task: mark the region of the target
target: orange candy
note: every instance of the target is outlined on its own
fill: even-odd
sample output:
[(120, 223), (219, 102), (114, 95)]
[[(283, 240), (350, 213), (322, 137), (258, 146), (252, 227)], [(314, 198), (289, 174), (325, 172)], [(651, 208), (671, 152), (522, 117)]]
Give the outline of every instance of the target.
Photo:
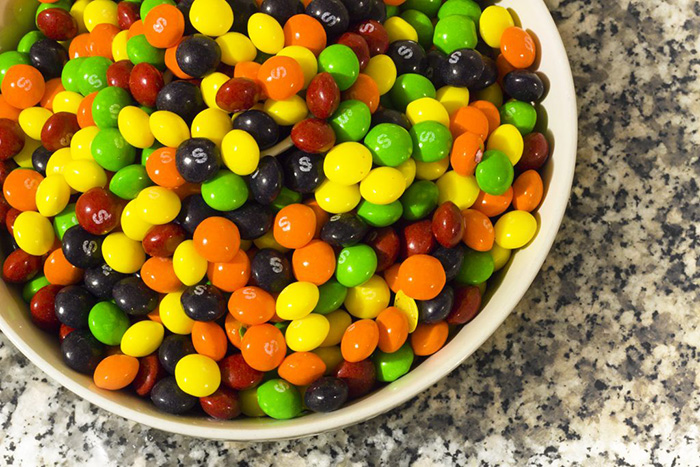
[(293, 249), (301, 248), (309, 243), (313, 238), (316, 228), (316, 216), (313, 210), (309, 206), (302, 204), (292, 204), (285, 207), (278, 212), (274, 222), (273, 233), (274, 239), (282, 246), (286, 248)]
[(89, 33), (83, 33), (78, 35), (70, 42), (69, 49), (69, 59), (73, 60), (71, 59), (82, 57), (89, 57), (91, 54), (92, 45), (92, 41)]
[(58, 248), (49, 255), (44, 264), (44, 274), (49, 283), (56, 285), (61, 285), (65, 286), (79, 283), (83, 277), (83, 270), (75, 267), (66, 259), (61, 248)]
[(216, 262), (227, 263), (233, 260), (238, 252), (240, 247), (240, 234), (236, 225), (231, 221), (225, 218), (216, 216), (208, 218), (201, 222), (197, 227), (194, 233), (193, 240), (196, 251), (209, 262)]
[(510, 64), (503, 54), (499, 54), (495, 60), (498, 72), (498, 82), (502, 84), (503, 79), (507, 74), (516, 69), (512, 64)]
[(193, 77), (183, 72), (177, 63), (176, 56), (177, 47), (182, 40), (181, 38), (175, 45), (166, 49), (164, 59), (166, 67), (172, 71), (174, 75), (181, 79), (191, 79)]
[(281, 331), (276, 327), (270, 324), (259, 324), (261, 325), (252, 326), (247, 329), (241, 341), (241, 352), (244, 359), (251, 367), (259, 371), (269, 371), (275, 369), (281, 364), (285, 357), (286, 351), (286, 343)]
[(530, 212), (536, 209), (539, 205), (543, 197), (543, 193), (544, 189), (542, 180), (538, 172), (534, 170), (527, 170), (518, 177), (513, 184), (513, 198), (512, 203), (514, 208), (518, 210)]
[(265, 61), (258, 71), (258, 79), (261, 83), (267, 95), (274, 100), (285, 100), (291, 97), (303, 88), (304, 82), (304, 76), (302, 68), (296, 60), (290, 57), (282, 56), (274, 56)]
[(183, 285), (176, 275), (174, 269), (172, 259), (164, 257), (150, 257), (143, 265), (140, 272), (141, 278), (148, 287), (160, 293), (169, 293), (176, 292), (182, 289)]
[(486, 117), (488, 122), (489, 128), (489, 135), (499, 126), (501, 121), (499, 109), (492, 103), (488, 101), (484, 100), (481, 100), (470, 103), (469, 105), (478, 109), (481, 110)]
[(530, 67), (534, 62), (536, 58), (536, 45), (532, 37), (524, 30), (518, 27), (513, 26), (506, 29), (501, 36), (501, 42), (500, 46), (501, 52), (505, 59), (513, 66), (520, 69)]
[(408, 336), (408, 323), (405, 314), (395, 307), (389, 307), (381, 312), (376, 318), (376, 323), (378, 327), (379, 337), (378, 346), (381, 351), (387, 353), (392, 353), (398, 350), (405, 342)]
[(400, 264), (394, 264), (384, 271), (384, 277), (387, 284), (393, 293), (397, 293), (401, 290), (398, 281), (398, 273), (399, 275)]
[(459, 108), (452, 116), (450, 123), (450, 131), (455, 139), (467, 131), (478, 135), (484, 142), (487, 138), (489, 133), (489, 122), (487, 118), (481, 110), (475, 107), (469, 106)]
[(304, 14), (293, 15), (284, 25), (285, 46), (301, 46), (307, 48), (317, 56), (324, 50), (327, 42), (327, 35), (321, 23), (311, 16)]
[(448, 337), (449, 327), (445, 321), (438, 321), (440, 322), (430, 324), (424, 323), (419, 324), (411, 335), (411, 345), (416, 356), (425, 356), (432, 355), (443, 347)]
[(154, 7), (147, 13), (146, 17), (143, 21), (145, 38), (153, 46), (159, 48), (168, 48), (177, 45), (184, 33), (185, 29), (185, 21), (182, 12), (176, 7), (169, 4), (162, 4)]
[(145, 27), (141, 18), (133, 23), (132, 24), (128, 30), (127, 37), (127, 39), (131, 39), (133, 37), (140, 35), (145, 35)]
[(36, 211), (37, 209), (35, 198), (39, 183), (45, 178), (35, 170), (19, 168), (11, 171), (7, 176), (3, 185), (3, 190), (6, 200), (10, 206), (20, 211)]
[(91, 43), (90, 46), (91, 56), (101, 56), (113, 60), (112, 47), (113, 38), (121, 31), (118, 27), (108, 23), (102, 23), (97, 25), (96, 25), (90, 33), (90, 39)]
[(18, 64), (10, 67), (6, 72), (0, 90), (8, 103), (12, 106), (21, 109), (25, 109), (33, 106), (39, 103), (44, 94), (45, 88), (45, 82), (43, 77), (39, 71), (33, 66), (22, 64)]
[(316, 227), (314, 235), (314, 238), (320, 238), (320, 234), (323, 227), (330, 219), (330, 215), (318, 205), (318, 203), (313, 197), (303, 202), (304, 204), (310, 207), (314, 212), (316, 219)]
[(6, 118), (14, 121), (18, 121), (19, 113), (20, 115), (21, 110), (14, 107), (9, 104), (4, 97), (5, 96), (0, 95), (0, 118)]
[(230, 297), (228, 304), (229, 313), (237, 320), (246, 325), (256, 325), (265, 323), (274, 317), (275, 313), (275, 300), (273, 296), (264, 290), (260, 288), (252, 286), (248, 286), (236, 290)]
[(318, 286), (322, 285), (332, 277), (335, 271), (336, 261), (334, 250), (328, 243), (318, 240), (313, 240), (307, 245), (294, 251), (292, 261), (293, 270), (297, 281), (310, 282)]
[(495, 217), (505, 212), (510, 205), (513, 199), (513, 187), (509, 187), (505, 193), (501, 195), (491, 195), (481, 191), (480, 192), (472, 208), (477, 210), (489, 217)]
[(474, 250), (484, 252), (492, 250), (495, 237), (493, 224), (490, 219), (486, 215), (479, 211), (474, 209), (467, 209), (462, 211), (462, 215), (465, 221), (465, 228), (462, 240), (468, 247)]
[(363, 319), (355, 322), (346, 329), (341, 342), (341, 352), (345, 360), (349, 362), (358, 362), (367, 358), (373, 353), (377, 346), (379, 341), (379, 331), (376, 321), (369, 319)]
[(124, 388), (133, 382), (139, 370), (139, 361), (137, 358), (121, 354), (113, 354), (103, 359), (97, 366), (93, 375), (93, 379), (96, 386), (102, 389), (111, 390), (118, 390)]
[(262, 65), (256, 62), (250, 61), (244, 61), (236, 64), (234, 70), (234, 78), (240, 77), (249, 79), (254, 81), (258, 81), (258, 76), (260, 69)]
[(476, 134), (469, 132), (465, 132), (455, 139), (451, 152), (450, 161), (452, 167), (459, 175), (466, 176), (474, 175), (475, 170), (478, 163), (482, 159), (484, 150), (484, 144), (482, 139)]
[(250, 277), (250, 261), (247, 255), (243, 250), (239, 250), (231, 262), (224, 263), (218, 262), (209, 264), (207, 272), (207, 276), (213, 285), (226, 292), (232, 292), (246, 285)]
[(373, 113), (378, 109), (380, 98), (379, 90), (376, 82), (368, 75), (360, 73), (355, 83), (347, 90), (343, 92), (342, 97), (343, 100), (358, 100), (365, 103), (369, 108), (371, 113)]
[(398, 276), (398, 282), (400, 289), (410, 297), (416, 300), (429, 300), (435, 298), (443, 288), (446, 282), (445, 272), (442, 265), (439, 260), (431, 256), (423, 254), (417, 254), (409, 257), (400, 265)]
[(192, 330), (191, 336), (193, 345), (197, 353), (211, 358), (216, 361), (223, 359), (227, 351), (227, 339), (226, 334), (222, 328), (215, 322), (207, 322), (195, 321)]
[(91, 126), (96, 126), (92, 116), (92, 105), (95, 98), (98, 92), (96, 91), (89, 94), (83, 98), (78, 107), (77, 117), (78, 123), (81, 128), (85, 128)]
[(242, 330), (246, 329), (242, 322), (237, 321), (232, 315), (228, 314), (227, 313), (225, 320), (225, 331), (229, 341), (230, 341), (233, 346), (240, 349), (242, 336), (241, 338)]
[(311, 352), (296, 352), (287, 356), (278, 368), (278, 372), (279, 376), (295, 386), (307, 386), (322, 376), (326, 370), (326, 365), (320, 357)]
[(56, 95), (60, 92), (64, 91), (65, 89), (62, 84), (61, 78), (54, 78), (46, 82), (44, 94), (40, 101), (40, 105), (45, 108), (49, 110), (53, 111), (53, 101)]
[(162, 147), (155, 150), (148, 158), (146, 162), (146, 168), (149, 178), (156, 184), (165, 188), (176, 188), (185, 184), (185, 180), (180, 174), (176, 166), (176, 148)]

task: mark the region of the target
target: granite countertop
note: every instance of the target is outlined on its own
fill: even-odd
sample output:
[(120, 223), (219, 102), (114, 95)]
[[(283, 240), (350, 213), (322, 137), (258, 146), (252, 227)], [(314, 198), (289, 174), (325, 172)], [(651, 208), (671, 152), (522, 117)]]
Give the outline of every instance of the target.
[(452, 374), (401, 407), (358, 426), (302, 440), (254, 444), (210, 442), (165, 433), (140, 426), (92, 406), (48, 379), (0, 335), (0, 464), (25, 461), (26, 465), (71, 464), (111, 465), (214, 464), (225, 460), (243, 465), (361, 465), (367, 463), (393, 465), (695, 465), (700, 447), (700, 364), (697, 347), (700, 340), (699, 289), (700, 211), (697, 180), (700, 175), (700, 52), (700, 2), (693, 0), (645, 1), (547, 0), (569, 53), (579, 98), (580, 130), (576, 177), (570, 206), (555, 245), (535, 283), (515, 311), (487, 343)]

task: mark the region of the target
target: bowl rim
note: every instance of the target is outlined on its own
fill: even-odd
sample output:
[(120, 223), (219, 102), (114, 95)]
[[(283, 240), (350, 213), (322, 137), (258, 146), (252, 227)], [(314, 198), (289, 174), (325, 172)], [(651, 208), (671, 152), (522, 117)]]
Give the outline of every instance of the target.
[[(162, 414), (153, 415), (112, 400), (95, 388), (79, 383), (72, 373), (63, 371), (53, 366), (21, 337), (13, 325), (0, 312), (0, 329), (8, 338), (30, 361), (58, 383), (85, 400), (120, 417), (166, 432), (206, 439), (245, 441), (281, 440), (298, 438), (340, 429), (359, 423), (389, 411), (420, 393), (446, 376), (470, 356), (490, 337), (509, 315), (525, 294), (548, 256), (564, 216), (572, 188), (576, 158), (578, 130), (576, 97), (572, 73), (564, 46), (555, 24), (543, 0), (519, 0), (519, 4), (533, 9), (542, 22), (537, 25), (539, 35), (547, 29), (548, 38), (547, 51), (564, 59), (556, 65), (559, 69), (557, 85), (565, 97), (565, 102), (557, 102), (573, 126), (566, 140), (557, 140), (555, 150), (558, 159), (570, 160), (563, 173), (558, 173), (557, 191), (550, 190), (546, 196), (558, 198), (548, 215), (547, 229), (541, 228), (536, 237), (537, 248), (542, 251), (537, 260), (526, 264), (519, 273), (520, 281), (499, 309), (490, 311), (487, 317), (481, 312), (470, 324), (479, 327), (478, 337), (463, 342), (459, 337), (469, 325), (464, 326), (446, 346), (399, 380), (364, 398), (330, 414), (313, 414), (290, 420), (281, 421), (252, 419), (242, 420), (233, 428), (229, 423), (191, 417), (181, 417)], [(3, 295), (7, 294), (5, 283), (1, 283)]]

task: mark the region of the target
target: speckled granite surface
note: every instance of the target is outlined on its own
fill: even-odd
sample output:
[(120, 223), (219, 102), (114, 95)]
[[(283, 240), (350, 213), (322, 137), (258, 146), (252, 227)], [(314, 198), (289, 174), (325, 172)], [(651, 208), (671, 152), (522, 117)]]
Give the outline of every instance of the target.
[(251, 445), (202, 441), (146, 429), (94, 407), (48, 380), (0, 335), (0, 463), (94, 465), (229, 464), (254, 465), (380, 465), (697, 465), (700, 448), (700, 316), (698, 312), (700, 273), (698, 262), (700, 211), (697, 180), (700, 175), (700, 52), (700, 2), (693, 0), (647, 1), (547, 0), (569, 52), (579, 96), (580, 144), (573, 197), (555, 247), (535, 283), (518, 308), (489, 341), (458, 370), (415, 399), (384, 416), (346, 430), (298, 441)]

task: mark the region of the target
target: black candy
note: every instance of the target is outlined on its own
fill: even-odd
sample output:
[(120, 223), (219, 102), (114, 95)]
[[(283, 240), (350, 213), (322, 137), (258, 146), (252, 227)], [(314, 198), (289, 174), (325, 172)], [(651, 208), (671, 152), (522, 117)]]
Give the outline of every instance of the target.
[(398, 76), (408, 73), (424, 74), (428, 67), (428, 61), (426, 53), (421, 45), (416, 42), (408, 40), (399, 40), (390, 44), (387, 54), (392, 60), (396, 66)]
[(505, 75), (503, 82), (504, 88), (507, 94), (517, 100), (528, 102), (536, 102), (540, 100), (544, 94), (545, 90), (545, 86), (541, 79), (536, 73), (525, 70), (515, 70)]
[(321, 228), (321, 239), (332, 246), (345, 248), (359, 243), (365, 236), (369, 230), (369, 227), (364, 220), (355, 214), (351, 213), (344, 213), (332, 216), (326, 224)]
[(33, 151), (32, 156), (32, 165), (33, 169), (42, 175), (42, 176), (46, 176), (46, 167), (49, 159), (53, 153), (44, 147), (45, 146), (40, 145)]
[(340, 408), (347, 401), (349, 391), (347, 383), (340, 378), (330, 377), (322, 377), (311, 384), (307, 389), (304, 396), (304, 402), (309, 409), (315, 412), (331, 412)]
[(196, 351), (189, 335), (177, 335), (173, 334), (165, 337), (158, 351), (158, 355), (160, 363), (169, 374), (175, 374), (175, 368), (180, 359), (187, 355), (196, 353)]
[(220, 215), (220, 213), (212, 208), (206, 203), (201, 195), (197, 194), (188, 197), (183, 200), (180, 211), (175, 221), (190, 235), (193, 235), (196, 228), (202, 221), (210, 217)]
[(402, 112), (393, 109), (385, 108), (381, 108), (376, 111), (372, 116), (372, 125), (373, 127), (380, 124), (385, 123), (397, 124), (398, 125), (409, 131), (411, 127), (410, 121), (408, 119)]
[(112, 299), (112, 291), (115, 285), (121, 280), (128, 277), (126, 274), (120, 273), (112, 269), (106, 264), (102, 264), (102, 265), (85, 270), (84, 277), (84, 283), (85, 287), (91, 294), (100, 299), (108, 300)]
[(103, 237), (91, 234), (78, 225), (75, 225), (67, 230), (64, 234), (62, 242), (62, 249), (65, 257), (68, 262), (77, 268), (86, 269), (99, 266), (103, 263), (103, 259), (101, 250)]
[(238, 115), (233, 123), (233, 128), (248, 132), (255, 139), (261, 151), (267, 149), (273, 146), (278, 142), (280, 131), (279, 126), (270, 115), (265, 112), (258, 110), (247, 110)]
[(454, 301), (454, 289), (447, 284), (440, 293), (434, 298), (430, 300), (421, 301), (417, 301), (417, 305), (419, 310), (419, 322), (430, 324), (444, 320), (448, 316), (452, 309)]
[(446, 279), (448, 282), (456, 278), (462, 266), (464, 258), (464, 249), (459, 245), (453, 248), (446, 248), (443, 246), (438, 244), (437, 248), (432, 252), (432, 256), (440, 261), (446, 274)]
[(450, 54), (446, 59), (442, 61), (438, 70), (441, 80), (448, 85), (460, 87), (470, 87), (477, 83), (484, 70), (484, 62), (481, 55), (477, 51), (470, 49), (459, 49)]
[(223, 295), (216, 287), (206, 284), (187, 287), (181, 297), (181, 301), (185, 314), (192, 319), (196, 321), (208, 322), (217, 320), (226, 314), (226, 303)]
[(381, 0), (371, 0), (371, 5), (370, 10), (367, 16), (367, 19), (371, 19), (383, 24), (387, 18), (386, 4)]
[(31, 47), (29, 53), (30, 62), (42, 75), (46, 81), (55, 78), (60, 77), (62, 72), (63, 67), (67, 62), (69, 58), (67, 50), (56, 41), (51, 39), (46, 38), (36, 41)]
[(192, 409), (197, 403), (199, 399), (184, 392), (178, 386), (174, 376), (170, 376), (158, 381), (153, 388), (151, 392), (151, 400), (158, 409), (164, 412), (172, 414), (182, 414)]
[(350, 22), (350, 16), (347, 9), (340, 0), (313, 0), (308, 5), (305, 11), (306, 14), (316, 19), (321, 23), (325, 30), (329, 39), (329, 43), (348, 30)]
[(280, 293), (292, 280), (292, 271), (291, 266), (287, 258), (281, 253), (272, 249), (261, 249), (255, 255), (251, 263), (251, 282), (261, 288), (271, 293)]
[(255, 0), (226, 0), (231, 7), (234, 13), (234, 21), (230, 31), (233, 31), (247, 34), (247, 26), (249, 18), (254, 14), (258, 12), (258, 7)]
[(447, 59), (445, 54), (438, 50), (432, 50), (427, 53), (427, 66), (425, 72), (426, 77), (432, 82), (436, 89), (441, 88), (445, 84), (441, 77), (440, 70), (443, 64)]
[(177, 46), (176, 55), (176, 62), (183, 72), (195, 78), (201, 78), (213, 71), (217, 68), (221, 60), (221, 50), (219, 45), (212, 39), (206, 36), (199, 34), (195, 34), (184, 40)]
[(238, 228), (242, 240), (253, 240), (261, 237), (271, 229), (274, 221), (274, 215), (271, 209), (267, 206), (261, 205), (253, 201), (249, 201), (237, 210), (224, 212), (223, 216), (232, 221)]
[(191, 138), (181, 143), (176, 152), (176, 166), (179, 173), (187, 182), (194, 183), (202, 183), (214, 177), (219, 170), (221, 163), (221, 158), (220, 151), (214, 142), (205, 138)]
[[(267, 14), (273, 17), (280, 25), (284, 26), (284, 25), (288, 19), (299, 12), (299, 6), (302, 4), (297, 0), (263, 0), (260, 6), (260, 12)], [(235, 17), (236, 12), (234, 12)]]
[(325, 180), (325, 175), (323, 169), (323, 164), (324, 158), (322, 155), (306, 153), (300, 150), (294, 150), (283, 157), (284, 178), (286, 186), (291, 190), (303, 194), (308, 194), (313, 193), (318, 186)]
[(476, 91), (484, 89), (489, 86), (493, 84), (497, 81), (498, 77), (498, 70), (495, 61), (488, 56), (482, 55), (484, 67), (483, 71), (480, 76), (476, 81), (470, 88), (471, 90)]
[(55, 312), (58, 319), (61, 323), (75, 329), (83, 329), (88, 327), (88, 319), (91, 308), (95, 305), (96, 301), (95, 297), (83, 287), (72, 285), (63, 288), (56, 294), (55, 301)]
[(159, 294), (147, 286), (141, 278), (131, 276), (123, 279), (116, 284), (111, 292), (117, 306), (127, 314), (135, 316), (145, 316), (154, 310), (158, 305)]
[(176, 80), (165, 85), (158, 93), (156, 101), (157, 110), (163, 110), (170, 111), (180, 116), (189, 125), (197, 114), (206, 108), (200, 89), (198, 86), (190, 82), (180, 80)]
[(374, 6), (373, 0), (340, 0), (343, 4), (348, 12), (349, 18), (351, 23), (354, 23), (362, 21), (368, 18), (371, 13)]
[(276, 157), (266, 156), (261, 159), (257, 168), (254, 173), (250, 175), (249, 188), (254, 200), (259, 203), (265, 205), (271, 204), (280, 193), (283, 186), (284, 178), (282, 166)]
[(104, 356), (105, 347), (87, 329), (76, 329), (66, 336), (61, 344), (61, 353), (66, 364), (72, 369), (78, 372), (91, 375)]

